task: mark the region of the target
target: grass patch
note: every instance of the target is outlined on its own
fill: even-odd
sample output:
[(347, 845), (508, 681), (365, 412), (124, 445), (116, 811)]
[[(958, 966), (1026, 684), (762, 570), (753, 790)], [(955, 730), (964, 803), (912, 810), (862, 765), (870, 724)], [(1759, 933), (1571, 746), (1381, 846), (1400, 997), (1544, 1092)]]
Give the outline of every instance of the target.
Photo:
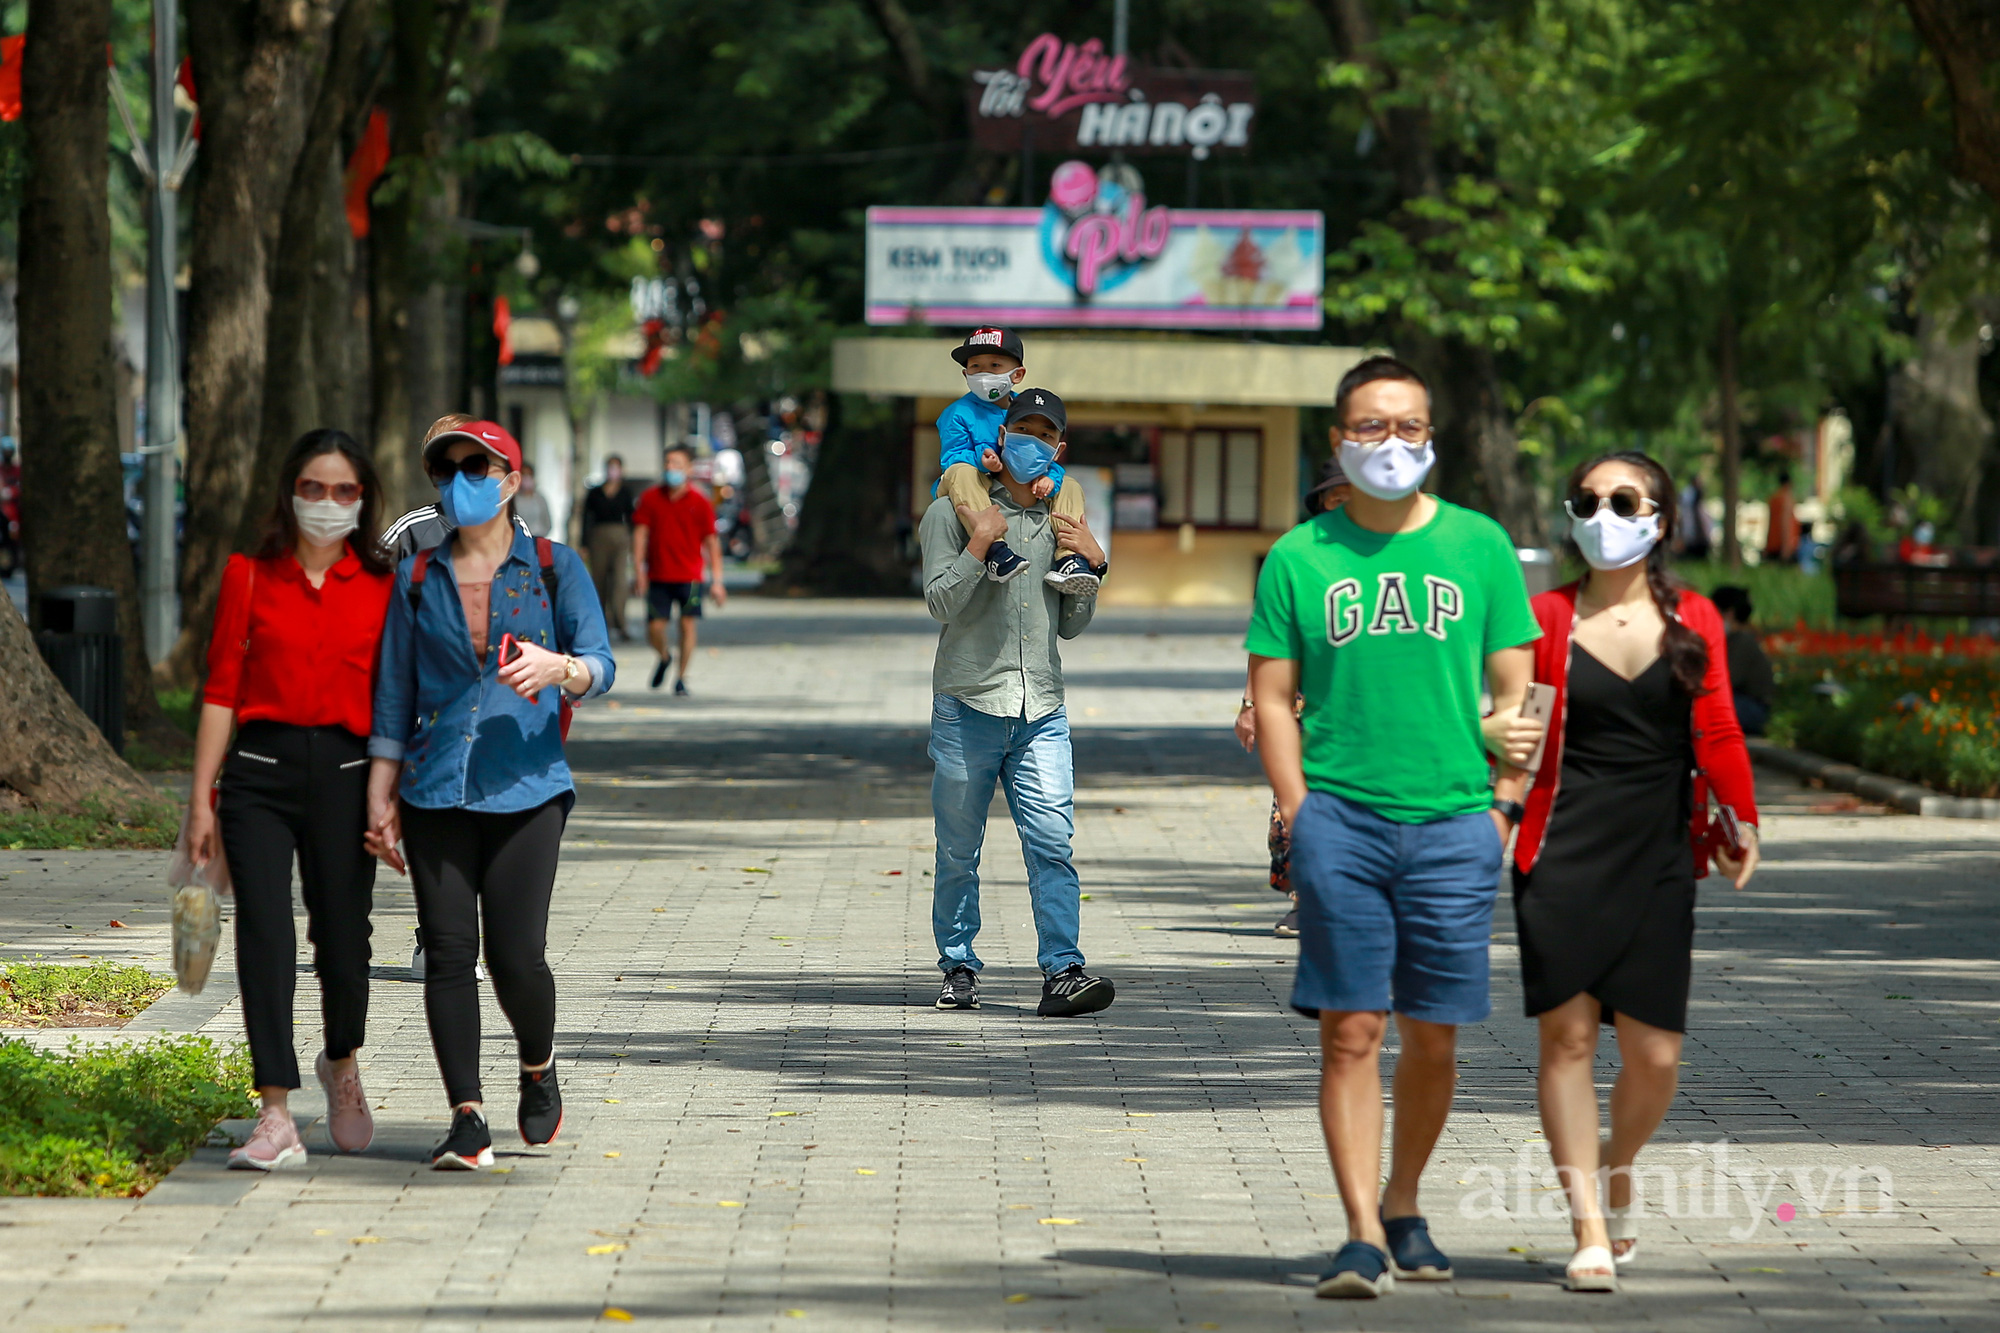
[(84, 966), (36, 963), (0, 964), (0, 1028), (118, 1026), (143, 1010), (173, 985), (173, 977), (151, 973), (140, 967), (99, 960)]
[(1732, 571), (1720, 559), (1709, 561), (1678, 561), (1673, 571), (1699, 592), (1707, 594), (1718, 586), (1731, 584), (1749, 589), (1757, 625), (1774, 630), (1789, 629), (1802, 625), (1811, 629), (1832, 629), (1838, 622), (1835, 612), (1836, 600), (1834, 580), (1824, 567), (1810, 576), (1795, 565), (1768, 563)]
[(0, 1168), (0, 1194), (79, 1197), (130, 1197), (144, 1194), (206, 1139), (219, 1120), (248, 1115), (252, 1108), (248, 1087), (252, 1075), (247, 1052), (238, 1046), (224, 1051), (205, 1038), (186, 1036), (145, 1043), (84, 1048), (73, 1042), (66, 1052), (39, 1052), (17, 1039), (0, 1039)]
[(178, 803), (160, 799), (117, 814), (99, 801), (88, 802), (80, 814), (62, 814), (28, 810), (0, 812), (0, 850), (172, 849), (178, 836), (182, 810)]

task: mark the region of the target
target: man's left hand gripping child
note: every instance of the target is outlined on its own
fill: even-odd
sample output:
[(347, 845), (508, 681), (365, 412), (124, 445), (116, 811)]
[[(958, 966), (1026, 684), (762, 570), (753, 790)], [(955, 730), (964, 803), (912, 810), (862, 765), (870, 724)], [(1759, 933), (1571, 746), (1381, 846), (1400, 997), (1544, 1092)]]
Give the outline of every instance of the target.
[[(951, 354), (963, 369), (969, 392), (949, 405), (937, 420), (942, 475), (935, 491), (976, 513), (992, 505), (989, 488), (1004, 466), (1001, 454), (1005, 418), (1016, 387), (1025, 380), (1024, 346), (1017, 333), (997, 328), (983, 328), (973, 331)], [(1049, 502), (1053, 513), (1081, 519), (1085, 508), (1083, 489), (1056, 463), (1029, 487), (1036, 497)], [(1045, 582), (1066, 595), (1095, 595), (1101, 581), (1082, 556), (1059, 545)], [(985, 559), (988, 578), (1005, 584), (1027, 570), (1029, 563), (1002, 540), (993, 542)]]

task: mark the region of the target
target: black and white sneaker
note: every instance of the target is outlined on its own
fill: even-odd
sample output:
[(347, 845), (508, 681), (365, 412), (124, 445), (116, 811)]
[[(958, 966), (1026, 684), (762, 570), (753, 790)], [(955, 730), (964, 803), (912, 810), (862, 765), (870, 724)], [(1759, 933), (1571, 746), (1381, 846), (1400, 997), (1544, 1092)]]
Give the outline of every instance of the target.
[(517, 1125), (524, 1141), (531, 1146), (542, 1146), (555, 1141), (563, 1122), (563, 1107), (552, 1061), (549, 1066), (539, 1071), (521, 1070), (519, 1077), (519, 1101), (517, 1113)]
[(1044, 583), (1064, 595), (1083, 596), (1095, 596), (1102, 582), (1082, 556), (1071, 553), (1058, 561), (1044, 578)]
[(977, 974), (969, 966), (959, 965), (945, 975), (941, 991), (936, 1002), (936, 1008), (943, 1010), (975, 1010), (980, 1007), (977, 984)]
[(1082, 1016), (1100, 1011), (1111, 1005), (1115, 997), (1115, 988), (1110, 980), (1088, 976), (1081, 965), (1077, 964), (1045, 980), (1042, 999), (1036, 1011), (1040, 1017), (1065, 1017)]
[(1295, 939), (1299, 937), (1299, 910), (1295, 907), (1278, 921), (1274, 927), (1273, 933), (1275, 937), (1285, 939)]
[(988, 578), (997, 583), (1007, 583), (1027, 571), (1029, 565), (1027, 560), (1011, 550), (1004, 540), (996, 540), (989, 546), (985, 564)]
[(445, 1140), (434, 1149), (431, 1155), (431, 1166), (437, 1170), (472, 1170), (493, 1165), (494, 1159), (490, 1129), (482, 1113), (470, 1107), (460, 1107), (454, 1113), (451, 1130)]

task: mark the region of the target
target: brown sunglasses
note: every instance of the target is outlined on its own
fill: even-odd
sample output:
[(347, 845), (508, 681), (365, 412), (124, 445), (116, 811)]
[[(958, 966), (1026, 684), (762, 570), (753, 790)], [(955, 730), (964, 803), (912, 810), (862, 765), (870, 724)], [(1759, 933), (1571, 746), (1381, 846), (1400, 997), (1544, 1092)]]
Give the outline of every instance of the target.
[(344, 505), (356, 503), (363, 495), (363, 486), (359, 483), (335, 483), (330, 486), (315, 480), (300, 478), (295, 483), (295, 494), (298, 498), (313, 502), (323, 501), (330, 497), (337, 503)]

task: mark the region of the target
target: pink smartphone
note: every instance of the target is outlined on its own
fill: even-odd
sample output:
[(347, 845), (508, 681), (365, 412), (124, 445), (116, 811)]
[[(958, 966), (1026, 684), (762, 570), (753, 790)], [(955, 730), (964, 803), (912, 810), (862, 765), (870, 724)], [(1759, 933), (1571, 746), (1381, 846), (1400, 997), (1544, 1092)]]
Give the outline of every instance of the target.
[(1531, 772), (1538, 771), (1544, 759), (1549, 731), (1554, 724), (1554, 712), (1557, 693), (1553, 685), (1538, 682), (1529, 684), (1520, 714), (1525, 718), (1542, 721), (1545, 725), (1541, 739), (1524, 767)]
[(1741, 822), (1733, 807), (1726, 805), (1717, 805), (1716, 812), (1724, 846), (1731, 859), (1740, 862), (1744, 856), (1745, 848)]

